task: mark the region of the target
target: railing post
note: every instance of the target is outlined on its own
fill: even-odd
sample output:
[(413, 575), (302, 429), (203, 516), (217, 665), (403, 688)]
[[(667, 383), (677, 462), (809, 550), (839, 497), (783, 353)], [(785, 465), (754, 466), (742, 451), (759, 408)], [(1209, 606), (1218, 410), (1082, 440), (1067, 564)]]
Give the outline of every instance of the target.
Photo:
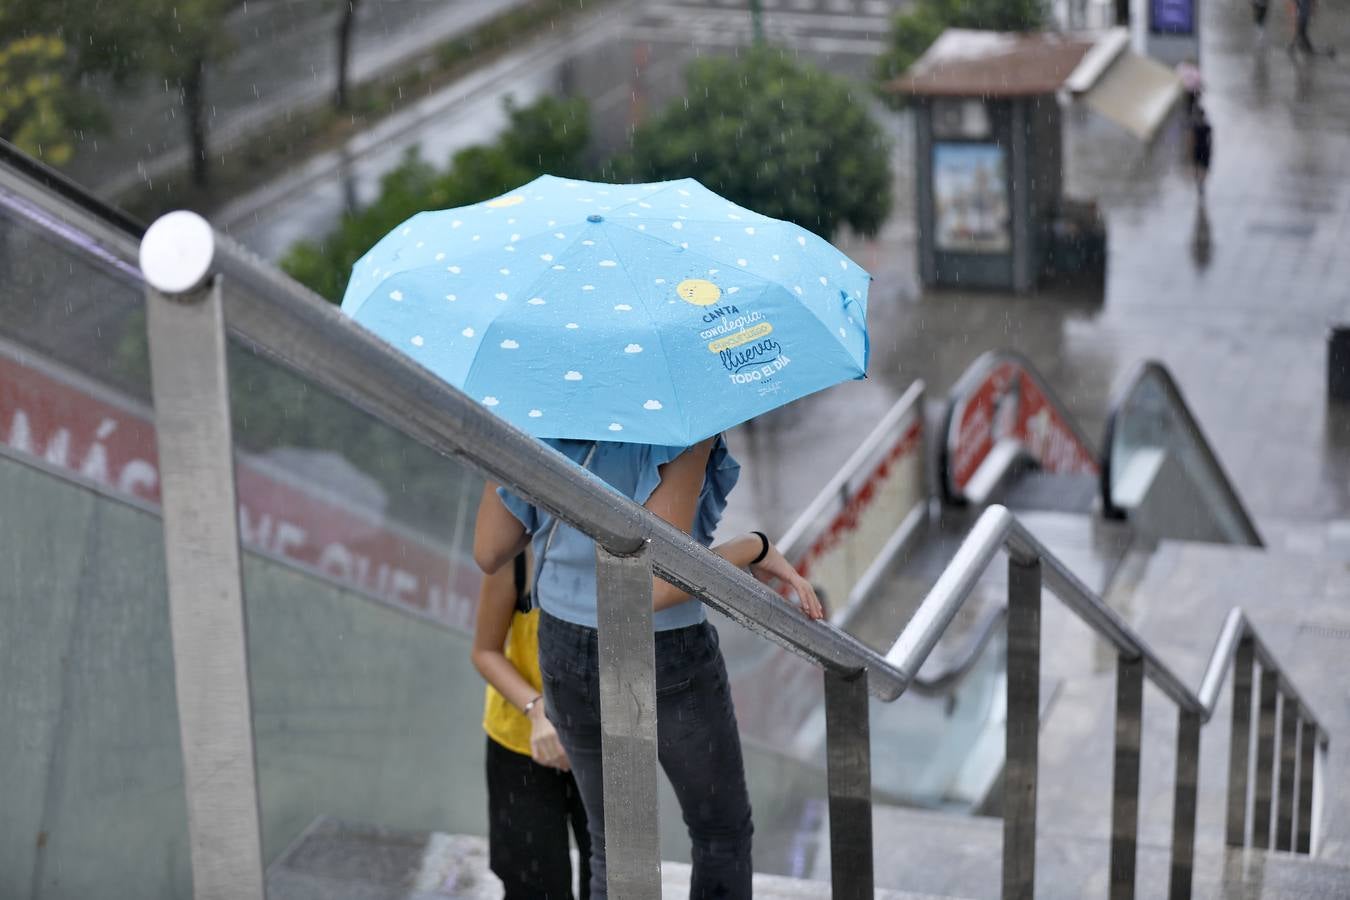
[(215, 245), (210, 227), (195, 214), (179, 212), (162, 217), (147, 232), (141, 246), (141, 265), (147, 281), (147, 326), (162, 498), (164, 542), (176, 694), (183, 762), (194, 897), (200, 900), (262, 900), (264, 891), (259, 805), (251, 708), (223, 316), (220, 277), (208, 278)]
[(1281, 724), (1279, 782), (1276, 823), (1275, 850), (1288, 851), (1293, 847), (1293, 835), (1295, 792), (1295, 770), (1297, 755), (1299, 704), (1292, 696), (1286, 693), (1281, 700)]
[(1131, 659), (1119, 656), (1117, 660), (1115, 738), (1112, 799), (1112, 823), (1110, 857), (1110, 897), (1114, 900), (1131, 900), (1135, 895), (1142, 711), (1145, 664), (1143, 658)]
[(606, 863), (609, 896), (639, 900), (661, 900), (661, 886), (657, 801), (657, 732), (651, 560), (646, 543), (634, 556), (613, 555), (597, 543), (597, 610)]
[(1270, 849), (1272, 790), (1276, 725), (1276, 707), (1279, 676), (1275, 670), (1263, 663), (1259, 686), (1259, 705), (1257, 735), (1256, 782), (1253, 815), (1252, 847), (1259, 849)]
[(873, 895), (873, 841), (871, 795), (869, 705), (865, 674), (846, 678), (827, 670), (824, 674), (832, 893), (834, 900), (870, 900)]
[(1236, 651), (1233, 672), (1233, 688), (1227, 793), (1226, 844), (1231, 847), (1243, 847), (1246, 842), (1246, 831), (1248, 798), (1248, 771), (1250, 756), (1252, 692), (1254, 660), (1254, 642), (1249, 636), (1240, 640)]
[(1316, 752), (1318, 737), (1318, 729), (1312, 720), (1304, 718), (1301, 723), (1300, 732), (1300, 758), (1298, 816), (1298, 824), (1295, 851), (1299, 853), (1310, 854), (1311, 848), (1313, 802), (1315, 783)]
[(1024, 563), (1010, 557), (1009, 563), (1006, 751), (1004, 781), (1003, 900), (1033, 900), (1035, 875), (1040, 665), (1041, 572), (1039, 559)]
[(1174, 794), (1172, 853), (1169, 889), (1170, 900), (1185, 900), (1191, 896), (1196, 825), (1201, 718), (1198, 712), (1183, 710), (1179, 712)]

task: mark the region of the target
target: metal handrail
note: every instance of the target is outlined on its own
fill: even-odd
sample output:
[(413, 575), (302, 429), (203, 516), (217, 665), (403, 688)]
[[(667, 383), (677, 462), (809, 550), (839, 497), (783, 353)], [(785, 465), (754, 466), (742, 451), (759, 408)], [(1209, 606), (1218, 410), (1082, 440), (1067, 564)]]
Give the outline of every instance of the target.
[(1132, 396), (1149, 378), (1156, 379), (1167, 395), (1168, 403), (1179, 415), (1188, 433), (1195, 439), (1206, 465), (1217, 477), (1218, 484), (1227, 501), (1236, 514), (1240, 526), (1253, 546), (1264, 546), (1259, 531), (1186, 401), (1170, 371), (1161, 361), (1145, 360), (1137, 366), (1113, 395), (1105, 423), (1101, 456), (1100, 488), (1103, 514), (1110, 518), (1125, 519), (1125, 511), (1114, 503), (1111, 478), (1114, 466), (1114, 439), (1119, 420)]
[[(982, 514), (948, 566), (886, 656), (887, 662), (898, 669), (906, 681), (912, 680), (999, 550), (1006, 550), (1012, 559), (1028, 565), (1038, 562), (1045, 567), (1045, 585), (1125, 658), (1145, 661), (1147, 677), (1183, 710), (1199, 714), (1205, 722), (1213, 716), (1222, 682), (1232, 664), (1239, 640), (1253, 640), (1260, 663), (1273, 668), (1279, 665), (1240, 608), (1230, 610), (1209, 659), (1199, 691), (1193, 691), (1121, 617), (1075, 575), (1005, 507), (994, 504)], [(1320, 728), (1319, 720), (1291, 684), (1283, 689), (1309, 714), (1304, 717)]]
[(52, 192), (123, 231), (138, 240), (147, 227), (140, 220), (113, 204), (96, 197), (63, 173), (31, 157), (6, 140), (0, 138), (0, 163), (10, 167)]

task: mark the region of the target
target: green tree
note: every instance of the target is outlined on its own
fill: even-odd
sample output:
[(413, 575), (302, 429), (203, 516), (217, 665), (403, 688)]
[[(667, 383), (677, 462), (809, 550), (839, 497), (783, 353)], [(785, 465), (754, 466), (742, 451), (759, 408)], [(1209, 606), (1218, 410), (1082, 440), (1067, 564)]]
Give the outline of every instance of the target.
[(67, 51), (64, 42), (58, 37), (36, 34), (0, 44), (0, 137), (15, 144), (27, 153), (56, 165), (65, 163), (73, 153), (72, 134), (79, 115), (72, 107), (73, 94), (68, 87)]
[[(106, 75), (119, 87), (149, 73), (160, 77), (182, 92), (194, 183), (204, 184), (207, 177), (207, 141), (205, 83), (207, 65), (224, 57), (231, 49), (224, 18), (241, 0), (3, 0), (0, 4), (0, 51), (9, 50), (0, 66), (0, 80), (6, 83), (5, 107), (10, 107), (16, 74), (27, 82), (34, 77), (33, 67), (41, 62), (39, 101), (14, 102), (0, 135), (25, 135), (64, 133), (65, 141), (42, 145), (44, 154), (53, 162), (69, 156), (70, 134), (74, 129), (102, 125), (107, 119), (80, 91), (85, 78)], [(59, 57), (52, 55), (57, 46), (61, 51)]]
[(708, 58), (694, 62), (687, 70), (685, 96), (634, 131), (630, 152), (612, 163), (616, 176), (641, 181), (691, 177), (737, 203), (769, 216), (790, 220), (829, 239), (843, 223), (864, 234), (875, 234), (891, 209), (891, 177), (887, 144), (860, 95), (845, 81), (794, 59), (775, 47), (754, 48), (738, 58)]
[(448, 169), (440, 171), (412, 150), (401, 164), (382, 178), (379, 196), (368, 208), (346, 214), (333, 231), (318, 241), (301, 242), (290, 249), (280, 264), (291, 276), (333, 302), (340, 301), (354, 263), (384, 235), (416, 212), (461, 206), (489, 199), (545, 173), (575, 177), (584, 173), (583, 153), (590, 139), (586, 101), (546, 97), (529, 106), (519, 108), (507, 100), (509, 126), (494, 144), (469, 147), (455, 154)]
[(894, 16), (888, 42), (888, 50), (876, 59), (876, 78), (883, 85), (904, 73), (928, 48), (946, 28), (961, 28), (1000, 31), (1030, 31), (1042, 28), (1045, 23), (1045, 10), (1043, 0), (920, 0), (911, 7)]
[(97, 105), (81, 89), (83, 79), (92, 76), (109, 76), (119, 85), (138, 71), (140, 38), (127, 30), (126, 19), (101, 0), (5, 0), (0, 3), (0, 136), (17, 144), (27, 152), (59, 166), (72, 156), (76, 131), (100, 126), (105, 122)]

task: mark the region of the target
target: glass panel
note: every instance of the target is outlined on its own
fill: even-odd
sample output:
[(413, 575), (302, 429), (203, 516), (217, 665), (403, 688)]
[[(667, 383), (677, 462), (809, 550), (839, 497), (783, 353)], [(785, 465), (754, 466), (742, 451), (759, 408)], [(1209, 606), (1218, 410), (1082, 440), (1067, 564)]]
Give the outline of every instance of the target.
[(479, 576), (471, 556), (473, 519), (483, 483), (473, 474), (274, 364), (233, 345), (230, 363), (242, 539), (250, 549), (244, 569), (256, 744), (264, 822), (264, 859), (272, 862), (315, 819), (322, 816), (362, 825), (473, 834), (486, 833), (482, 719), (484, 683), (468, 658)]
[[(1213, 462), (1204, 438), (1187, 413), (1174, 399), (1163, 374), (1151, 369), (1145, 371), (1116, 411), (1110, 453), (1110, 486), (1113, 502), (1119, 496), (1121, 487), (1130, 474), (1132, 464), (1151, 456), (1177, 464), (1189, 484), (1197, 493), (1202, 508), (1196, 514), (1212, 516), (1212, 535), (1234, 543), (1251, 543), (1252, 531), (1246, 515), (1234, 497), (1226, 476)], [(1161, 536), (1206, 540), (1208, 535), (1203, 531)]]
[(159, 518), (152, 512), (157, 495), (139, 287), (131, 266), (95, 238), (0, 185), (0, 572), (0, 798), (0, 896), (136, 898), (190, 895), (191, 882)]
[(872, 703), (873, 790), (896, 803), (969, 809), (982, 803), (1002, 768), (1004, 757), (1004, 695), (1006, 680), (1006, 628), (1000, 623), (969, 671), (948, 690), (937, 696), (924, 696), (912, 691), (896, 704)]

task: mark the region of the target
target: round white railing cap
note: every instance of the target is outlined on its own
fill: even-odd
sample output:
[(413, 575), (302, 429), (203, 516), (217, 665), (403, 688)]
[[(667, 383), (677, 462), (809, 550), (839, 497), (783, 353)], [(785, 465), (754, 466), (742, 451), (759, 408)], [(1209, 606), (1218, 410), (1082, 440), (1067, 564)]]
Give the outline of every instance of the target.
[(156, 220), (146, 232), (140, 244), (139, 257), (140, 267), (148, 283), (157, 290), (169, 294), (183, 294), (200, 286), (208, 276), (214, 257), (214, 233), (208, 222), (195, 212), (181, 210), (168, 213)]

